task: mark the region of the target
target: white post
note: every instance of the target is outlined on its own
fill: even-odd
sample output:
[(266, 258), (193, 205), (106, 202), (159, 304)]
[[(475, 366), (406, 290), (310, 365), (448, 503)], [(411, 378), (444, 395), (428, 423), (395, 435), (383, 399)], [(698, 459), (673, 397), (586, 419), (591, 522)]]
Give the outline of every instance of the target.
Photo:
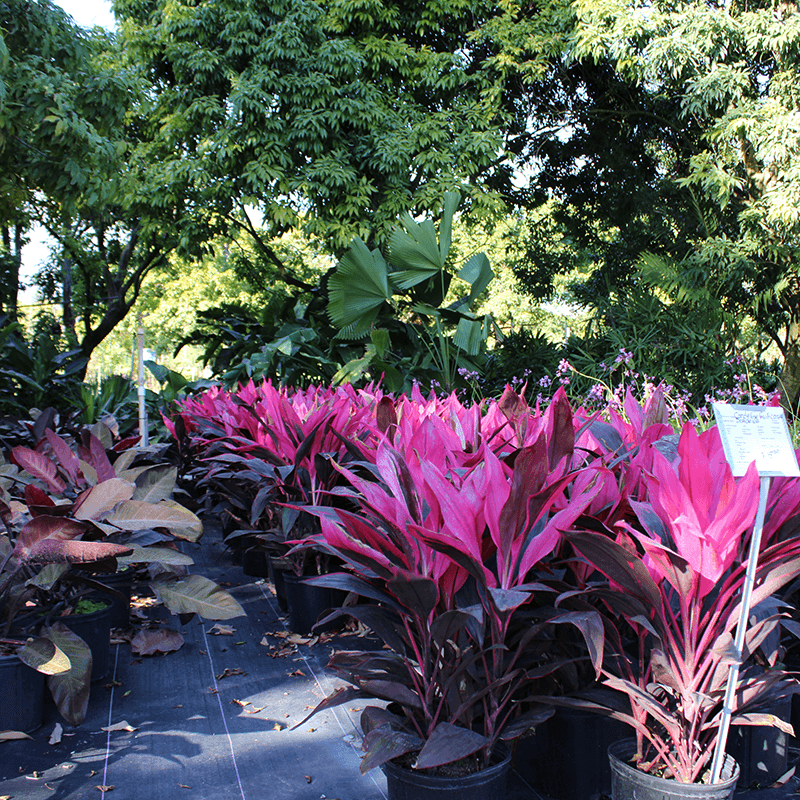
[(742, 596), (742, 604), (735, 639), (736, 661), (730, 665), (719, 730), (711, 767), (711, 783), (719, 782), (723, 765), (728, 734), (744, 647), (756, 570), (771, 478), (763, 475), (760, 480), (759, 503), (749, 550), (748, 561)]
[(139, 416), (140, 445), (144, 447), (148, 446), (149, 442), (147, 414), (145, 399), (145, 378), (143, 358), (145, 329), (144, 330), (141, 312), (137, 316), (138, 325), (137, 334), (138, 368), (138, 394)]

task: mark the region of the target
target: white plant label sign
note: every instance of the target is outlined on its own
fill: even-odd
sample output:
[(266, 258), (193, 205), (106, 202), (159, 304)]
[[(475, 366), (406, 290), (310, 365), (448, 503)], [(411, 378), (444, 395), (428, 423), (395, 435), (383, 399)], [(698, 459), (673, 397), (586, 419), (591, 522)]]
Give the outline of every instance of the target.
[(749, 465), (754, 461), (761, 477), (800, 476), (800, 470), (783, 409), (779, 407), (713, 403), (713, 410), (727, 460), (734, 476), (744, 475)]

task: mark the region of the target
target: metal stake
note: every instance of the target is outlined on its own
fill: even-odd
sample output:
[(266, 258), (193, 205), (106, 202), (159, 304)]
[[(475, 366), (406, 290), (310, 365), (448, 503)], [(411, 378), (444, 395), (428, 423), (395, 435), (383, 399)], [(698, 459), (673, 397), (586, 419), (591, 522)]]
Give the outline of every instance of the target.
[(736, 661), (730, 665), (719, 730), (711, 767), (711, 784), (719, 782), (725, 755), (725, 751), (744, 647), (756, 570), (771, 478), (763, 475), (760, 479), (759, 503), (751, 540), (744, 586), (742, 596), (742, 605), (735, 638)]

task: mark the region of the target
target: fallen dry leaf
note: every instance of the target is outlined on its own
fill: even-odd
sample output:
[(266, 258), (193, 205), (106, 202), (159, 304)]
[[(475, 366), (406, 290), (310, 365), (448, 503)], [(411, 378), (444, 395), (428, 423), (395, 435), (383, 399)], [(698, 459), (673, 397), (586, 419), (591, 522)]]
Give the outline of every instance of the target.
[(139, 631), (131, 642), (132, 651), (139, 655), (152, 655), (158, 653), (164, 653), (176, 651), (181, 648), (184, 643), (184, 638), (179, 632), (169, 629), (163, 629), (154, 631)]
[(308, 784), (311, 784), (313, 780), (313, 777), (309, 775), (306, 775), (304, 776)]
[(107, 727), (102, 727), (101, 730), (106, 732), (125, 731), (132, 732), (137, 730), (137, 728), (133, 727), (125, 720), (122, 721)]
[(797, 767), (793, 767), (781, 776), (772, 784), (770, 788), (779, 788), (783, 786), (794, 776)]
[(254, 707), (251, 709), (247, 709), (246, 708), (245, 713), (250, 714), (255, 714), (260, 712), (264, 710), (265, 707)]
[(249, 705), (251, 705), (250, 701), (245, 701), (237, 699), (235, 699), (235, 698), (231, 700), (231, 704), (235, 704), (243, 707)]
[(216, 679), (221, 680), (225, 678), (237, 675), (247, 675), (248, 673), (239, 668), (227, 668), (221, 673), (215, 675)]
[(207, 631), (208, 634), (213, 635), (235, 635), (235, 628), (229, 625), (217, 623), (212, 628)]
[(22, 739), (28, 739), (33, 738), (28, 735), (22, 732), (18, 731), (0, 731), (0, 741), (8, 741)]
[(178, 784), (179, 789), (180, 788), (187, 789), (191, 789), (192, 787), (188, 785), (182, 784)]
[(56, 723), (49, 739), (49, 745), (55, 745), (60, 743), (62, 739), (63, 732), (63, 728), (60, 723)]
[(287, 725), (283, 725), (279, 722), (276, 722), (273, 727), (273, 730), (277, 731), (281, 731), (285, 729), (286, 729)]
[(102, 792), (109, 792), (114, 790), (115, 786), (113, 785), (98, 785), (93, 788), (95, 788)]
[(290, 677), (305, 677), (305, 674), (299, 669), (298, 669), (294, 671), (286, 674)]

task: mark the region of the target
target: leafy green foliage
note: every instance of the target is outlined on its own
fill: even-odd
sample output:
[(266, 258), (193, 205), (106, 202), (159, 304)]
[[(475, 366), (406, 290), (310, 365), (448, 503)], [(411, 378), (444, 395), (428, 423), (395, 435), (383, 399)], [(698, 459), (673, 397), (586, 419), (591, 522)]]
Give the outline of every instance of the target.
[(358, 339), (370, 334), (371, 341), (362, 357), (346, 364), (337, 375), (337, 379), (352, 381), (368, 370), (376, 378), (383, 375), (389, 389), (398, 390), (411, 380), (424, 380), (428, 385), (451, 389), (456, 385), (458, 370), (475, 368), (472, 359), (482, 357), (490, 334), (494, 332), (493, 319), (487, 314), (478, 317), (470, 309), (495, 276), (484, 253), (473, 255), (456, 274), (469, 288), (468, 294), (447, 302), (454, 275), (448, 260), (452, 238), (453, 218), (460, 199), (458, 193), (448, 192), (445, 198), (438, 234), (432, 220), (417, 222), (407, 213), (400, 217), (399, 224), (390, 237), (386, 257), (377, 249), (371, 251), (361, 239), (356, 238), (328, 280), (329, 295), (328, 312), (341, 338)]
[(243, 202), (257, 206), (272, 233), (299, 224), (327, 238), (332, 250), (341, 250), (356, 236), (370, 232), (383, 241), (401, 211), (433, 209), (449, 187), (474, 182), (473, 202), (486, 210), (496, 203), (495, 186), (508, 186), (508, 173), (496, 167), (500, 139), (493, 116), (493, 99), (484, 93), (485, 78), (475, 67), (479, 46), (464, 47), (477, 18), (492, 12), (491, 4), (450, 2), (431, 8), (427, 2), (368, 4), (339, 0), (320, 5), (304, 0), (284, 0), (259, 7), (226, 1), (211, 8), (182, 2), (121, 0), (114, 6), (121, 19), (121, 40), (130, 63), (143, 66), (154, 89), (152, 115), (161, 127), (160, 141), (152, 156), (159, 161), (163, 181), (192, 202), (212, 203), (219, 214), (241, 218)]

